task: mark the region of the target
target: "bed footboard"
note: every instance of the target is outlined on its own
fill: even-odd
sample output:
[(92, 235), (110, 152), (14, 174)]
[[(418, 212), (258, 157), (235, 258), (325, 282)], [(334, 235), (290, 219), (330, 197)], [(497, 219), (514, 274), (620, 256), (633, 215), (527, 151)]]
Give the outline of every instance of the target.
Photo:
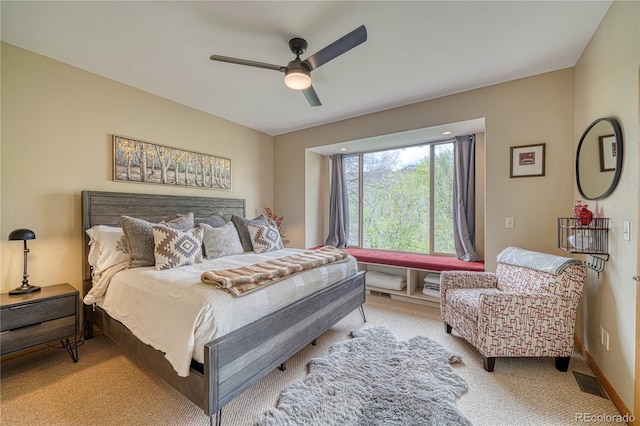
[(205, 406), (205, 412), (209, 415), (213, 415), (236, 396), (255, 383), (315, 339), (348, 314), (363, 304), (365, 300), (364, 271), (358, 274), (257, 321), (209, 343), (205, 347), (205, 375), (208, 379), (205, 384), (205, 393), (208, 397)]

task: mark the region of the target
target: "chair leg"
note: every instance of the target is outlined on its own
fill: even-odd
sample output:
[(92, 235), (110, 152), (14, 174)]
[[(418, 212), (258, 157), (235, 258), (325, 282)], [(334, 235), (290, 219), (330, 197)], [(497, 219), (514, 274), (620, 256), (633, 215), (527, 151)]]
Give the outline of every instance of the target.
[(570, 357), (555, 357), (555, 366), (558, 371), (564, 372), (568, 371), (568, 367), (570, 362)]
[(496, 358), (494, 357), (488, 357), (482, 356), (483, 364), (484, 369), (488, 372), (493, 372), (494, 370), (495, 362)]
[(445, 328), (445, 330), (447, 334), (451, 334), (452, 330), (452, 328), (448, 323), (444, 322)]

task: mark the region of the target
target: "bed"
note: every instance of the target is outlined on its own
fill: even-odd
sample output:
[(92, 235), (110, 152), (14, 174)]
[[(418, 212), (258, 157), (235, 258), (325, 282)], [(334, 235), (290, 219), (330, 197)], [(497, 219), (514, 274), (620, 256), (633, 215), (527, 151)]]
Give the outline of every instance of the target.
[[(204, 344), (202, 364), (194, 362), (187, 376), (179, 375), (163, 353), (138, 339), (126, 326), (114, 319), (100, 306), (84, 305), (84, 331), (86, 340), (93, 337), (94, 325), (119, 346), (125, 354), (151, 370), (204, 410), (212, 423), (216, 417), (216, 425), (221, 423), (221, 409), (234, 398), (311, 342), (348, 314), (359, 308), (364, 320), (365, 283), (364, 272), (356, 273), (241, 327)], [(88, 262), (89, 238), (85, 231), (96, 225), (120, 226), (120, 216), (126, 215), (154, 222), (171, 219), (187, 211), (201, 218), (221, 211), (225, 216), (236, 215), (245, 217), (245, 199), (198, 197), (92, 191), (82, 191), (83, 269), (83, 295), (88, 294), (92, 287), (91, 267)]]

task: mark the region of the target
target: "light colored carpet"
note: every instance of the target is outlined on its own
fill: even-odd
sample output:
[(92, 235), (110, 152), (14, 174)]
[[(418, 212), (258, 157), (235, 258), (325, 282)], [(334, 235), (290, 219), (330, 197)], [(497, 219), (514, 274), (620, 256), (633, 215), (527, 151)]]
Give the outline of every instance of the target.
[[(497, 359), (493, 374), (483, 371), (480, 354), (456, 334), (446, 335), (437, 309), (367, 295), (366, 311), (368, 322), (363, 324), (359, 312), (355, 311), (318, 338), (316, 346), (309, 345), (289, 360), (285, 371), (275, 370), (223, 408), (222, 426), (253, 425), (264, 411), (275, 406), (279, 394), (286, 386), (305, 379), (309, 359), (327, 355), (330, 344), (348, 339), (351, 330), (380, 325), (392, 331), (400, 341), (419, 335), (426, 335), (451, 351), (461, 354), (463, 363), (454, 370), (468, 383), (469, 391), (457, 400), (458, 407), (466, 417), (478, 426), (557, 425), (576, 425), (576, 416), (584, 413), (594, 416), (619, 415), (611, 400), (581, 392), (571, 371), (594, 375), (582, 357), (574, 353), (567, 373), (561, 373), (554, 368), (553, 359), (519, 358)], [(209, 425), (209, 420), (201, 410), (153, 374), (124, 357), (107, 337), (98, 336), (79, 347), (79, 362), (74, 364), (64, 350), (49, 348), (6, 360), (0, 364), (0, 425), (58, 425), (62, 426), (107, 425)], [(603, 425), (616, 423), (598, 422)]]

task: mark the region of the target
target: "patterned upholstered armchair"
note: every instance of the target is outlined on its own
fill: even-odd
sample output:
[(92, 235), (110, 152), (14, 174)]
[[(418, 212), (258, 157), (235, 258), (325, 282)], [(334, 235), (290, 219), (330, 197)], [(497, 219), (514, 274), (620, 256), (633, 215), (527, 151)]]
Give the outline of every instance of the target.
[(586, 278), (586, 267), (576, 259), (545, 254), (514, 247), (509, 247), (497, 256), (498, 263), (496, 272), (476, 272), (450, 271), (441, 273), (441, 312), (447, 334), (454, 329), (481, 353), (485, 370), (493, 371), (496, 357), (555, 357), (555, 367), (561, 371), (567, 371), (574, 346), (574, 334), (577, 306), (581, 298)]

